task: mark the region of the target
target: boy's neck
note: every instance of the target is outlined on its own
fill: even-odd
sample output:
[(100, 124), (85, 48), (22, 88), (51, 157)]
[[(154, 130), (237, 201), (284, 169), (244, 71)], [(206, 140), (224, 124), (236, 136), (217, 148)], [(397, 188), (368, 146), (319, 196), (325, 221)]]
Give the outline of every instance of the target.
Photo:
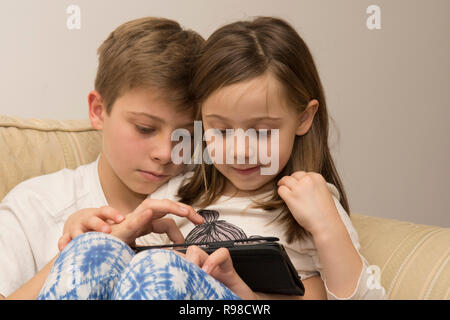
[(136, 193), (129, 189), (119, 178), (109, 164), (105, 157), (101, 153), (98, 163), (98, 172), (100, 183), (108, 205), (120, 211), (121, 213), (126, 214), (130, 213), (148, 196)]

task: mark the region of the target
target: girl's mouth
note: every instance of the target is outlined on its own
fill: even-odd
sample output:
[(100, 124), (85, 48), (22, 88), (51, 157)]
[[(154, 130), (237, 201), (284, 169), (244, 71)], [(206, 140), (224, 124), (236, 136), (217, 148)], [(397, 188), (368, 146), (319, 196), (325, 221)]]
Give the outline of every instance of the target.
[(238, 173), (244, 175), (248, 175), (257, 172), (259, 172), (260, 166), (256, 166), (256, 167), (247, 168), (245, 169), (241, 169), (233, 167), (234, 170)]

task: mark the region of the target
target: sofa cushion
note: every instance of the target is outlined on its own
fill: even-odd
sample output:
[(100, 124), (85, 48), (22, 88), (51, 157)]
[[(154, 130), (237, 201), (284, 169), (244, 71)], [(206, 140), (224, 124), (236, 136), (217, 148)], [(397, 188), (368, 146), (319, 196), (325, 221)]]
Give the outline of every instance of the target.
[(54, 120), (24, 119), (16, 117), (0, 116), (0, 152), (1, 156), (0, 167), (0, 200), (17, 184), (29, 178), (57, 171), (63, 168), (75, 168), (81, 165), (94, 161), (100, 152), (101, 144), (101, 133), (91, 127), (89, 120)]

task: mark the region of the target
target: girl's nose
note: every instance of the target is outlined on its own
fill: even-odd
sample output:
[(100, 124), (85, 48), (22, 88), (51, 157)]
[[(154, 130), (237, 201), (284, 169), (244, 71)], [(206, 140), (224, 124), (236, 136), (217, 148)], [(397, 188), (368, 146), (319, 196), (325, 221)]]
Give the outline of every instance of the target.
[(234, 163), (233, 164), (257, 164), (257, 156), (258, 140), (256, 136), (248, 132), (246, 133), (242, 130), (237, 129), (233, 136), (227, 139), (226, 143), (227, 147), (226, 149), (227, 155), (227, 159), (233, 159)]

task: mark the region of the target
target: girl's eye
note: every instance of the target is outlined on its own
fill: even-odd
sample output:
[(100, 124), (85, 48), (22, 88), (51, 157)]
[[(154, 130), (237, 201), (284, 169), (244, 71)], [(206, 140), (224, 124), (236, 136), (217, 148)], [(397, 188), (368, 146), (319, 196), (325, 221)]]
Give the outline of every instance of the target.
[(137, 131), (142, 134), (149, 134), (154, 132), (154, 129), (149, 127), (146, 127), (135, 125)]
[[(270, 136), (271, 134), (271, 129), (255, 129), (256, 135), (258, 136), (265, 135)], [(228, 129), (218, 129), (216, 128), (215, 130), (217, 134), (221, 134), (222, 136), (226, 136), (227, 132), (225, 131)]]
[(271, 136), (271, 129), (257, 129), (256, 131), (258, 136)]

